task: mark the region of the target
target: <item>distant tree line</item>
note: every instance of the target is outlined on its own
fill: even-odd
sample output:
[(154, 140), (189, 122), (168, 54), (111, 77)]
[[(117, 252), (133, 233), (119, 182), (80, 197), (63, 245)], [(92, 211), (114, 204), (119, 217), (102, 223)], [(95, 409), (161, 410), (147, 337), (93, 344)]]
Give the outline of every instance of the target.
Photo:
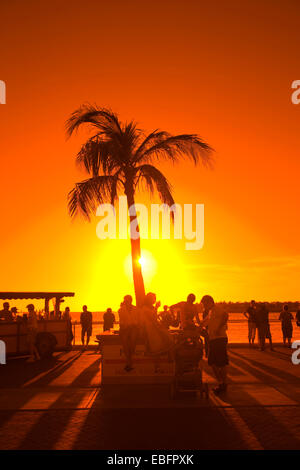
[[(287, 304), (289, 306), (289, 310), (293, 312), (297, 311), (300, 307), (300, 303), (298, 302), (293, 302), (289, 301), (285, 302), (281, 302), (277, 301), (278, 302), (264, 302), (269, 312), (280, 312), (283, 308), (283, 306)], [(226, 308), (226, 310), (232, 313), (240, 313), (245, 312), (248, 308), (250, 304), (250, 302), (228, 302), (222, 301), (224, 302), (218, 302), (218, 305), (220, 305)], [(258, 305), (262, 304), (262, 302), (256, 302), (257, 306)]]

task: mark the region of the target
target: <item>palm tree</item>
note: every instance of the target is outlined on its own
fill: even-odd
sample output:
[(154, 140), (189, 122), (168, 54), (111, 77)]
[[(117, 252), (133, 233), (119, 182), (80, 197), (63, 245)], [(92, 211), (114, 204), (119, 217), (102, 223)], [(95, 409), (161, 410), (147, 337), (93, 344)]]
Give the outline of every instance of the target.
[(165, 131), (155, 130), (146, 136), (142, 130), (138, 129), (136, 122), (123, 123), (119, 120), (118, 116), (110, 110), (91, 105), (84, 105), (72, 113), (66, 124), (68, 138), (82, 125), (87, 124), (94, 129), (95, 133), (83, 144), (77, 156), (77, 163), (87, 171), (90, 177), (76, 184), (74, 188), (68, 195), (68, 202), (69, 212), (71, 216), (81, 213), (86, 219), (90, 220), (90, 215), (94, 214), (98, 205), (108, 201), (114, 205), (118, 195), (122, 190), (127, 197), (128, 209), (130, 206), (131, 249), (133, 277), (137, 306), (143, 302), (145, 291), (140, 260), (141, 254), (140, 239), (132, 236), (133, 224), (139, 234), (139, 229), (135, 207), (135, 195), (138, 184), (143, 181), (151, 194), (156, 189), (162, 202), (170, 206), (174, 204), (171, 187), (167, 179), (152, 163), (154, 159), (165, 158), (175, 162), (181, 157), (187, 156), (197, 164), (200, 160), (205, 164), (210, 162), (211, 147), (202, 140), (198, 135), (192, 134), (172, 135)]

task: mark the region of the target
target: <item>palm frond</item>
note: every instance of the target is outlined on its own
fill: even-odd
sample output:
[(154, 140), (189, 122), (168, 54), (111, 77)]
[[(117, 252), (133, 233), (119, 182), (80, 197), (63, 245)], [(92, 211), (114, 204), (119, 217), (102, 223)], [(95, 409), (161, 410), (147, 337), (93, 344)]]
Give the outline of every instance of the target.
[(196, 134), (181, 134), (183, 135), (168, 136), (144, 151), (138, 161), (150, 161), (154, 158), (161, 158), (170, 159), (174, 162), (178, 161), (179, 158), (186, 157), (190, 158), (196, 165), (200, 160), (204, 165), (209, 165), (212, 163), (211, 154), (213, 149), (207, 144)]
[(175, 202), (172, 195), (172, 189), (170, 184), (167, 179), (157, 168), (152, 165), (148, 164), (144, 164), (136, 168), (137, 184), (139, 184), (142, 179), (151, 193), (156, 189), (162, 202), (170, 206), (172, 206)]
[(103, 174), (110, 174), (113, 170), (119, 166), (118, 159), (114, 158), (114, 151), (111, 141), (104, 141), (99, 138), (99, 136), (94, 137), (88, 140), (81, 148), (77, 155), (76, 162), (80, 167), (83, 166), (86, 171), (94, 176), (98, 176), (102, 168)]
[(159, 131), (159, 129), (156, 129), (149, 134), (147, 136), (142, 142), (136, 150), (133, 157), (133, 160), (137, 162), (142, 158), (144, 152), (148, 149), (152, 147), (160, 142), (170, 136), (170, 134), (164, 131)]
[(71, 217), (81, 214), (85, 219), (90, 220), (90, 216), (94, 214), (99, 204), (109, 201), (110, 202), (115, 200), (117, 193), (119, 181), (118, 174), (113, 175), (103, 175), (87, 179), (81, 182), (76, 184), (74, 188), (68, 193), (68, 207)]
[(110, 135), (110, 133), (115, 132), (122, 133), (122, 129), (117, 115), (110, 110), (106, 108), (100, 108), (94, 105), (89, 104), (85, 104), (73, 112), (70, 117), (66, 122), (66, 128), (67, 136), (69, 137), (83, 124), (90, 124), (98, 129), (101, 133)]
[(146, 136), (142, 130), (137, 128), (136, 122), (121, 123), (117, 115), (109, 109), (89, 104), (85, 104), (73, 112), (66, 124), (67, 135), (70, 136), (79, 129), (81, 125), (88, 124), (95, 128), (94, 135), (83, 144), (77, 155), (77, 163), (85, 169), (92, 177), (77, 184), (68, 196), (68, 205), (71, 216), (81, 213), (87, 219), (94, 213), (99, 203), (109, 201), (114, 204), (121, 186), (126, 190), (134, 190), (139, 183), (143, 182), (151, 193), (157, 190), (161, 201), (170, 206), (174, 204), (171, 187), (167, 179), (152, 163), (154, 159), (169, 159), (176, 163), (180, 158), (189, 158), (196, 164), (200, 161), (207, 166), (213, 162), (211, 156), (213, 149), (196, 134), (190, 134), (172, 135), (167, 132), (157, 129)]

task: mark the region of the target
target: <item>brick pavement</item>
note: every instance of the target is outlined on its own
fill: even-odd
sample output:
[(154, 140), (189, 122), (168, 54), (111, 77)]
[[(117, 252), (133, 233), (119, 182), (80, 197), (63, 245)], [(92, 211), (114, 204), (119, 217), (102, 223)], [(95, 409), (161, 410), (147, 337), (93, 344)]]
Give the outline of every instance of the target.
[[(125, 388), (115, 387), (109, 395), (102, 394), (100, 386), (99, 357), (92, 350), (81, 354), (77, 351), (56, 354), (54, 358), (46, 363), (27, 364), (24, 359), (14, 359), (1, 369), (2, 377), (0, 385), (0, 449), (195, 449), (300, 449), (300, 366), (294, 366), (290, 359), (290, 351), (279, 347), (275, 353), (231, 347), (229, 375), (230, 385), (228, 395), (222, 399), (212, 396), (208, 402), (196, 396), (184, 396), (178, 400), (171, 400), (167, 389), (147, 386), (136, 392), (124, 393)], [(214, 383), (210, 369), (205, 363), (204, 376), (209, 383)]]

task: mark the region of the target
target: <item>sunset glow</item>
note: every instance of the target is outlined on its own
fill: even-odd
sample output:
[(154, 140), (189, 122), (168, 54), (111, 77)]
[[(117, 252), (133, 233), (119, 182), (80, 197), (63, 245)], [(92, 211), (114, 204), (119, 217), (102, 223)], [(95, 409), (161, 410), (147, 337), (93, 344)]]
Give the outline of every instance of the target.
[[(163, 160), (160, 165), (173, 187), (175, 201), (181, 204), (203, 203), (205, 207), (205, 240), (203, 249), (189, 253), (181, 240), (142, 240), (142, 263), (146, 290), (155, 291), (164, 303), (180, 300), (193, 291), (198, 298), (209, 291), (218, 300), (296, 300), (299, 295), (300, 257), (299, 247), (300, 227), (298, 219), (300, 194), (299, 128), (300, 106), (291, 103), (291, 83), (298, 78), (297, 48), (298, 20), (291, 3), (286, 5), (283, 12), (273, 4), (272, 16), (266, 2), (220, 2), (217, 15), (212, 3), (191, 2), (188, 9), (182, 1), (163, 1), (158, 12), (147, 2), (130, 2), (92, 3), (92, 13), (88, 2), (72, 1), (72, 11), (61, 9), (58, 1), (36, 4), (35, 15), (28, 15), (26, 2), (17, 4), (19, 13), (12, 30), (9, 2), (3, 2), (0, 38), (5, 47), (2, 52), (2, 78), (6, 84), (6, 104), (0, 106), (0, 129), (2, 164), (0, 192), (2, 265), (0, 276), (2, 290), (72, 290), (76, 295), (70, 302), (71, 309), (79, 310), (84, 303), (97, 310), (118, 305), (127, 292), (133, 293), (127, 260), (130, 255), (130, 240), (99, 240), (96, 235), (96, 218), (89, 223), (70, 220), (67, 210), (67, 192), (86, 176), (76, 167), (75, 156), (88, 134), (83, 130), (66, 142), (64, 123), (74, 109), (86, 102), (112, 107), (124, 121), (134, 119), (148, 132), (158, 128), (174, 133), (196, 132), (215, 149), (213, 170), (183, 162), (173, 165)], [(151, 203), (141, 187), (136, 202)], [(98, 33), (101, 16), (101, 41)], [(147, 22), (140, 21), (147, 13)]]

